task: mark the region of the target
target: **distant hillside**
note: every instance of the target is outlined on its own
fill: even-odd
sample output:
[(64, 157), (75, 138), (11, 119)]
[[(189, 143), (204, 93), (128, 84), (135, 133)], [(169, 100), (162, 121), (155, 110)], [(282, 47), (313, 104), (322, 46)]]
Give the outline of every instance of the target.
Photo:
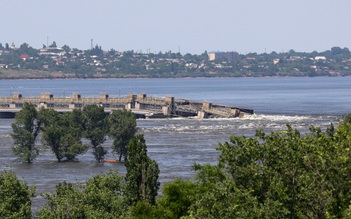
[(238, 54), (234, 52), (205, 52), (201, 55), (193, 54), (183, 54), (170, 52), (162, 53), (142, 53), (131, 51), (118, 52), (114, 50), (104, 51), (97, 44), (93, 49), (86, 50), (72, 49), (66, 45), (58, 48), (54, 41), (51, 46), (35, 49), (24, 43), (17, 48), (14, 44), (0, 44), (0, 79), (39, 78), (90, 78), (127, 77), (169, 78), (178, 77), (241, 77), (310, 76), (351, 76), (351, 55), (348, 48), (334, 47), (327, 51), (310, 53), (290, 51), (283, 53), (276, 52), (259, 54), (255, 53), (244, 54)]

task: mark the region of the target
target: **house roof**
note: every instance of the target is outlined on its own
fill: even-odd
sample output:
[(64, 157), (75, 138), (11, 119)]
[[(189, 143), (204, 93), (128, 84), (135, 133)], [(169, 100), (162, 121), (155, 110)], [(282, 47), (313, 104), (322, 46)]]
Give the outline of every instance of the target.
[(19, 58), (24, 59), (26, 59), (30, 56), (27, 54), (23, 54), (19, 56), (21, 57)]

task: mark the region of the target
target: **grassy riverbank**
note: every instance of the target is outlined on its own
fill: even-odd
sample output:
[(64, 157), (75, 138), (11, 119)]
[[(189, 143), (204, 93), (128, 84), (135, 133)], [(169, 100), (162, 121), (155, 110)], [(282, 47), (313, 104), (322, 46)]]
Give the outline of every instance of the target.
[(75, 78), (75, 74), (70, 73), (54, 72), (35, 70), (24, 70), (26, 71), (15, 70), (1, 69), (0, 72), (0, 79), (58, 79), (71, 78)]

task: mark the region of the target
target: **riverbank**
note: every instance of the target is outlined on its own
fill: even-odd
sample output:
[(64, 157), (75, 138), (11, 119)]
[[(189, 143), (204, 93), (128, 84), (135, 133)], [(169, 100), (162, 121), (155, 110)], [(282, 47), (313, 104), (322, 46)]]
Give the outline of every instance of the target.
[(55, 72), (51, 72), (36, 70), (30, 70), (22, 71), (16, 70), (0, 69), (0, 80), (13, 80), (32, 79), (71, 79), (78, 78), (74, 75), (76, 74), (69, 73)]
[(69, 79), (73, 80), (78, 79), (97, 79), (95, 80), (102, 79), (162, 79), (199, 78), (302, 78), (325, 77), (351, 77), (351, 76), (318, 76), (298, 76), (294, 75), (290, 76), (285, 75), (279, 76), (245, 76), (247, 75), (239, 76), (225, 76), (218, 74), (209, 74), (205, 76), (200, 76), (184, 75), (175, 77), (167, 76), (161, 77), (157, 77), (150, 75), (116, 74), (109, 75), (107, 74), (96, 74), (81, 76), (83, 75), (78, 75), (74, 73), (67, 73), (54, 71), (54, 72), (49, 71), (33, 70), (28, 70), (24, 71), (16, 70), (0, 69), (0, 80), (46, 80), (44, 79), (51, 80), (62, 80)]

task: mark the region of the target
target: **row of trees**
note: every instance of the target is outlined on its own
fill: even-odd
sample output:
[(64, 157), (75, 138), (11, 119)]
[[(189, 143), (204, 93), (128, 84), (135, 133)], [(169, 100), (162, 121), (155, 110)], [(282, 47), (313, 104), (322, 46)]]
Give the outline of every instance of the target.
[(186, 181), (178, 179), (164, 185), (162, 195), (156, 198), (158, 183), (153, 180), (157, 173), (157, 164), (146, 156), (146, 146), (142, 136), (133, 137), (127, 147), (129, 153), (126, 159), (127, 175), (122, 179), (115, 171), (88, 179), (86, 185), (65, 183), (59, 184), (53, 194), (47, 195), (48, 203), (39, 213), (39, 218), (181, 218), (185, 219), (204, 218), (351, 218), (351, 114), (335, 128), (333, 124), (324, 132), (319, 127), (310, 127), (310, 133), (302, 134), (288, 125), (286, 130), (267, 134), (259, 129), (254, 137), (232, 136), (228, 142), (220, 143), (218, 149), (221, 153), (218, 159), (218, 163), (214, 165), (207, 164), (203, 165), (195, 164), (194, 169), (199, 172), (193, 181)]
[(42, 136), (41, 140), (43, 145), (50, 148), (59, 162), (65, 159), (72, 160), (78, 155), (84, 153), (88, 150), (88, 146), (82, 143), (83, 138), (87, 139), (90, 143), (95, 158), (98, 162), (102, 162), (107, 152), (103, 145), (107, 137), (113, 138), (113, 151), (119, 155), (120, 162), (123, 157), (127, 155), (126, 147), (129, 141), (137, 132), (135, 115), (131, 112), (126, 110), (121, 110), (113, 111), (109, 116), (104, 112), (104, 108), (96, 105), (88, 105), (81, 110), (76, 109), (71, 112), (60, 114), (54, 110), (41, 108), (38, 112), (33, 104), (24, 103), (22, 110), (16, 114), (15, 121), (12, 125), (13, 133), (11, 135), (14, 141), (14, 153), (18, 156), (20, 160), (30, 163), (34, 160), (39, 153), (39, 148), (36, 143), (40, 132)]
[[(147, 156), (147, 149), (143, 135), (134, 135), (126, 148), (130, 151), (126, 157), (125, 165), (128, 173), (124, 176), (119, 175), (117, 171), (110, 171), (105, 174), (101, 174), (87, 180), (85, 184), (63, 182), (58, 184), (53, 194), (45, 194), (44, 196), (47, 200), (47, 204), (41, 210), (37, 212), (36, 218), (78, 218), (104, 218), (108, 219), (119, 218), (127, 214), (127, 209), (139, 202), (155, 206), (157, 193), (160, 185), (158, 180), (159, 174), (158, 164)], [(31, 202), (30, 198), (35, 195), (35, 187), (28, 187), (24, 181), (20, 181), (12, 171), (5, 171), (0, 174), (0, 218), (9, 218), (28, 219), (32, 218), (31, 206)]]

